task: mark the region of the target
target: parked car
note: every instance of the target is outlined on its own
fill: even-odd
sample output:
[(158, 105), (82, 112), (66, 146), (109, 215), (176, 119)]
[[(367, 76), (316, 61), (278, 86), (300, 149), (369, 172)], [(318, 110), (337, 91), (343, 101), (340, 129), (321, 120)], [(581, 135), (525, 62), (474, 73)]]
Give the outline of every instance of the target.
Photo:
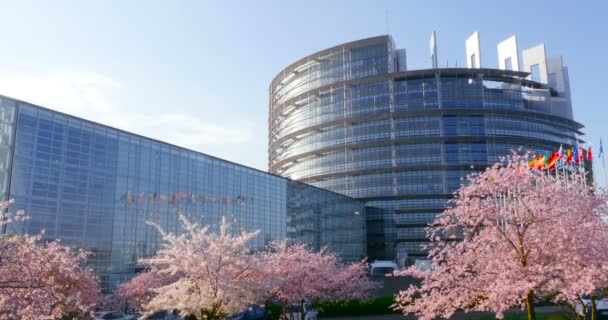
[(128, 315), (122, 312), (118, 311), (101, 311), (95, 313), (95, 320), (136, 320), (138, 316), (132, 315)]
[(384, 276), (392, 273), (399, 270), (398, 265), (393, 261), (382, 261), (376, 260), (371, 264), (370, 273), (371, 276)]
[(226, 320), (260, 320), (269, 319), (270, 317), (268, 316), (263, 308), (257, 305), (253, 305), (244, 309), (244, 310), (234, 315), (227, 317)]
[(318, 320), (318, 313), (310, 304), (305, 302), (303, 305), (304, 313), (304, 317), (302, 317), (302, 306), (299, 304), (294, 304), (289, 306), (286, 311), (286, 318), (289, 320)]
[[(599, 320), (603, 319), (608, 320), (608, 297), (597, 301), (596, 300), (597, 319)], [(591, 299), (587, 295), (582, 297), (583, 304), (587, 307), (585, 311), (590, 315), (591, 307)], [(583, 315), (583, 309), (581, 304), (578, 302), (575, 308), (577, 313)]]

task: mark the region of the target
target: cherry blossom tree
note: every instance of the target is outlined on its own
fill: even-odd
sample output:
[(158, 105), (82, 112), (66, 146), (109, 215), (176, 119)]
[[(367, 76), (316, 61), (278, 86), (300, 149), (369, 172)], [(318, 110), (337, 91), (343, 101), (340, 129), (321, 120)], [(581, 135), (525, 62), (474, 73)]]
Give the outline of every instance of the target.
[(123, 309), (126, 303), (130, 307), (140, 311), (144, 311), (144, 306), (150, 302), (157, 294), (157, 289), (167, 286), (175, 282), (181, 278), (181, 274), (177, 273), (173, 274), (165, 272), (159, 272), (159, 268), (156, 268), (142, 272), (128, 282), (121, 285), (117, 291), (116, 294), (124, 299), (121, 303)]
[[(552, 299), (558, 302), (575, 301), (581, 294), (595, 291), (593, 276), (605, 271), (606, 254), (601, 245), (606, 243), (606, 225), (603, 220), (606, 210), (606, 197), (594, 193), (592, 186), (586, 185), (584, 173), (529, 169), (528, 163), (532, 157), (530, 153), (520, 154), (514, 153), (485, 171), (468, 177), (469, 183), (457, 191), (449, 207), (428, 229), (431, 244), (429, 256), (436, 268), (429, 272), (419, 272), (412, 268), (400, 274), (422, 278), (422, 284), (400, 292), (396, 298), (395, 308), (406, 314), (411, 313), (419, 315), (421, 319), (432, 319), (438, 316), (448, 318), (457, 310), (491, 311), (501, 318), (506, 310), (515, 306), (527, 307), (529, 319), (535, 319), (534, 301), (538, 299)], [(583, 263), (594, 262), (583, 268)]]
[[(608, 232), (606, 224), (596, 219), (586, 219), (574, 227), (571, 234), (564, 234), (565, 241), (569, 242), (569, 250), (561, 255), (561, 273), (556, 284), (559, 290), (554, 290), (553, 301), (569, 308), (576, 319), (596, 319), (597, 315), (596, 305), (597, 299), (608, 297), (608, 249), (606, 245), (608, 241)], [(591, 301), (587, 306), (583, 301), (582, 296), (589, 296)]]
[(21, 210), (15, 213), (12, 213), (8, 211), (9, 207), (14, 203), (14, 200), (11, 200), (7, 201), (0, 201), (0, 227), (2, 227), (14, 221), (20, 221), (28, 219), (23, 210)]
[(178, 276), (177, 280), (154, 290), (156, 293), (144, 307), (148, 314), (160, 310), (179, 310), (181, 315), (194, 315), (199, 319), (222, 319), (227, 315), (241, 311), (246, 305), (264, 302), (275, 283), (267, 274), (264, 261), (257, 255), (252, 253), (246, 245), (257, 236), (258, 232), (244, 232), (233, 234), (230, 223), (223, 219), (218, 234), (211, 233), (208, 226), (202, 227), (190, 222), (185, 216), (179, 215), (185, 232), (182, 236), (166, 233), (158, 224), (150, 223), (159, 230), (165, 243), (164, 247), (153, 257), (139, 261), (158, 274), (166, 276)]
[[(95, 274), (82, 268), (89, 254), (83, 250), (73, 254), (71, 248), (61, 245), (58, 241), (48, 242), (42, 242), (43, 233), (36, 236), (22, 235), (1, 235), (0, 240), (0, 319), (58, 319), (67, 314), (82, 316), (91, 313), (94, 309), (100, 290), (97, 278)], [(16, 220), (21, 220), (25, 217), (22, 212), (14, 215), (4, 213), (0, 219), (4, 225)], [(11, 204), (7, 202), (0, 204), (1, 208), (6, 209)]]
[(303, 301), (334, 301), (356, 299), (365, 299), (369, 297), (372, 290), (377, 288), (378, 284), (370, 280), (367, 276), (368, 269), (365, 261), (347, 265), (340, 263), (336, 255), (324, 248), (319, 252), (314, 252), (308, 249), (305, 244), (286, 245), (285, 243), (274, 243), (269, 245), (267, 254), (274, 257), (267, 259), (274, 262), (269, 264), (269, 271), (276, 276), (281, 279), (281, 283), (272, 292), (274, 296), (287, 303), (299, 303)]

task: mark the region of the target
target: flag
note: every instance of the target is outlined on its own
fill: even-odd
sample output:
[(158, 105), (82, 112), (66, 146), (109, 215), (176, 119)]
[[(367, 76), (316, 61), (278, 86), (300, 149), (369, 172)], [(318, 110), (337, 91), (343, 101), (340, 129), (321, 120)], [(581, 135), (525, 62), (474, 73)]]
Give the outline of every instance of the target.
[(573, 149), (573, 159), (576, 164), (580, 163), (579, 162), (579, 147), (578, 143), (576, 143)]
[(592, 154), (592, 148), (590, 145), (587, 150), (587, 160), (590, 161), (591, 161), (593, 157)]
[(127, 196), (127, 201), (129, 202), (133, 202), (133, 195), (129, 192)]
[(542, 170), (545, 163), (545, 156), (543, 155), (539, 155), (533, 160), (529, 163), (529, 167), (531, 168), (535, 168), (539, 170)]
[(557, 161), (559, 160), (560, 156), (561, 155), (557, 152), (554, 152), (549, 158), (546, 163), (546, 165), (550, 171), (554, 169), (555, 169)]
[(572, 162), (573, 154), (572, 155), (572, 151), (569, 147), (568, 150), (566, 152), (566, 163), (568, 163)]
[(577, 163), (581, 165), (584, 159), (584, 151), (581, 145), (578, 146), (579, 149), (577, 155)]
[(548, 158), (544, 155), (542, 155), (537, 164), (537, 168), (538, 170), (542, 170), (543, 169), (547, 159)]
[(599, 149), (598, 158), (602, 156), (603, 156), (603, 148), (602, 139), (600, 139), (600, 145)]
[(531, 161), (529, 163), (529, 167), (532, 168), (536, 168), (537, 166), (537, 164), (541, 156), (540, 155), (536, 157)]

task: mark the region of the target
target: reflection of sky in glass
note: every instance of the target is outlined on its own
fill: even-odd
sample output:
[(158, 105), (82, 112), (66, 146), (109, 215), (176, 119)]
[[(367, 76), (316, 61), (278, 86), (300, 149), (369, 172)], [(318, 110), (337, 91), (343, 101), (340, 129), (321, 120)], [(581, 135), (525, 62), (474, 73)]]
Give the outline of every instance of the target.
[[(37, 233), (44, 229), (47, 239), (61, 239), (62, 243), (83, 247), (95, 253), (88, 262), (99, 274), (104, 286), (110, 288), (130, 277), (137, 268), (137, 259), (153, 254), (160, 246), (159, 233), (144, 222), (151, 221), (159, 223), (167, 232), (182, 232), (176, 213), (181, 212), (193, 220), (217, 230), (222, 216), (233, 222), (234, 230), (261, 231), (251, 244), (254, 250), (263, 248), (268, 242), (287, 240), (309, 243), (312, 247), (318, 249), (327, 244), (346, 260), (358, 260), (365, 256), (364, 216), (354, 219), (354, 211), (365, 211), (362, 204), (346, 197), (191, 151), (20, 103), (10, 193), (10, 197), (15, 199), (14, 208), (25, 209), (32, 218), (27, 223), (9, 231)], [(5, 119), (11, 100), (3, 100), (0, 115)], [(2, 139), (0, 149), (8, 147), (8, 139)], [(308, 230), (304, 225), (310, 221), (314, 222), (314, 228)]]

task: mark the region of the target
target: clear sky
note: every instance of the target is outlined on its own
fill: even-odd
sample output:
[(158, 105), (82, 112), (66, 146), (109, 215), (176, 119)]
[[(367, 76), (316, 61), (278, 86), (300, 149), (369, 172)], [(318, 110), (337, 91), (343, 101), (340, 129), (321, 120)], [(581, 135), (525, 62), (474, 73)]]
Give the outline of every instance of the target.
[(608, 4), (604, 1), (399, 1), (395, 0), (363, 1), (307, 0), (303, 1), (31, 1), (0, 1), (0, 93), (203, 152), (263, 170), (267, 169), (267, 111), (269, 81), (285, 66), (310, 53), (345, 42), (388, 33), (392, 34), (398, 47), (408, 49), (408, 69), (429, 68), (428, 45), (431, 31), (437, 30), (440, 66), (464, 66), (464, 41), (474, 31), (480, 31), (484, 67), (497, 67), (496, 44), (512, 34), (517, 34), (520, 50), (544, 42), (549, 55), (561, 54), (569, 68), (575, 118), (586, 126), (587, 138), (597, 150), (601, 136), (608, 142), (608, 127), (606, 105), (608, 66)]

